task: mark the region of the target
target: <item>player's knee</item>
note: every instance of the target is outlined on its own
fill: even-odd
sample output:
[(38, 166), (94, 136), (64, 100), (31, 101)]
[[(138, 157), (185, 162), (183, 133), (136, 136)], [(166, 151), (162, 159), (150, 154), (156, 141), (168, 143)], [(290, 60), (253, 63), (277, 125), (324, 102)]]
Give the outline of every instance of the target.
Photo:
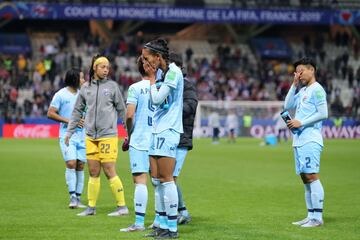
[(105, 174), (108, 179), (110, 179), (116, 176), (117, 174), (115, 168), (107, 167), (105, 168), (103, 168)]
[(301, 178), (302, 178), (304, 184), (307, 184), (317, 180), (318, 179), (317, 174), (301, 174)]
[(99, 177), (100, 175), (100, 169), (98, 168), (92, 167), (94, 168), (89, 168), (89, 173), (90, 177)]
[(76, 164), (76, 170), (78, 171), (82, 171), (84, 168), (84, 163), (83, 162), (78, 160)]
[(74, 160), (70, 160), (66, 162), (66, 167), (70, 169), (75, 169), (76, 167), (76, 161)]
[(152, 184), (154, 187), (155, 187), (159, 185), (160, 185), (160, 180), (157, 178), (152, 178), (154, 177), (151, 178)]
[(142, 184), (146, 185), (147, 181), (147, 173), (135, 173), (131, 174), (133, 175), (133, 182), (136, 184)]

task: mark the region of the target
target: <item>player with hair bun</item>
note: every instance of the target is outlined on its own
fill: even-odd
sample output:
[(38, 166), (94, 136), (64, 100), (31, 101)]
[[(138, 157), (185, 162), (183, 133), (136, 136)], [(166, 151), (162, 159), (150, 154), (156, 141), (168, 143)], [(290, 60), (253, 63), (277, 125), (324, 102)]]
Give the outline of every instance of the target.
[[(151, 142), (149, 153), (151, 164), (151, 171), (152, 181), (155, 187), (155, 200), (156, 210), (159, 214), (160, 226), (146, 236), (160, 239), (177, 238), (179, 235), (177, 229), (177, 221), (178, 195), (176, 185), (174, 181), (173, 175), (175, 164), (176, 152), (180, 139), (180, 134), (183, 133), (182, 113), (183, 107), (183, 92), (184, 84), (183, 75), (181, 69), (174, 63), (169, 63), (169, 49), (165, 40), (161, 39), (157, 39), (149, 42), (144, 45), (141, 56), (144, 63), (144, 68), (149, 77), (150, 83), (150, 97), (152, 104), (156, 106), (153, 118), (153, 126)], [(162, 73), (162, 83), (159, 89), (156, 85), (156, 76), (160, 69)], [(164, 100), (167, 100), (167, 106), (164, 107)]]

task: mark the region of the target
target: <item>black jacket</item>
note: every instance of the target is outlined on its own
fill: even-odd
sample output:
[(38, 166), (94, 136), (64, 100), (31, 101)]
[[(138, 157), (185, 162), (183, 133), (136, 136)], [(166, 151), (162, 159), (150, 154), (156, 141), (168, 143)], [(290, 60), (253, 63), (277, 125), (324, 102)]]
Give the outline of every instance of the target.
[(187, 148), (190, 150), (193, 148), (192, 142), (193, 134), (193, 130), (196, 110), (198, 102), (197, 95), (197, 93), (195, 85), (189, 81), (185, 78), (184, 77), (184, 82), (183, 103), (183, 126), (184, 132), (180, 137), (180, 142), (178, 146), (178, 147)]

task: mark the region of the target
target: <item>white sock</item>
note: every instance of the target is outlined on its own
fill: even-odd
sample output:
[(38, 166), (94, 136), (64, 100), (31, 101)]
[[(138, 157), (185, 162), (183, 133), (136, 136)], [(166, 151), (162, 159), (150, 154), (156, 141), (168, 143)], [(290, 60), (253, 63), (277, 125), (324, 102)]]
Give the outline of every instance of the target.
[(170, 231), (172, 232), (176, 232), (177, 230), (177, 219), (178, 199), (178, 195), (176, 185), (174, 181), (170, 181), (172, 182), (167, 182), (160, 184), (163, 186), (164, 192), (164, 200), (165, 208), (168, 220), (168, 226)]
[(140, 226), (144, 226), (144, 222), (147, 204), (148, 198), (148, 193), (147, 186), (143, 184), (136, 184), (134, 195), (134, 201), (135, 217), (136, 217), (135, 221), (135, 225)]
[(312, 219), (313, 217), (313, 212), (314, 212), (311, 199), (311, 193), (310, 184), (304, 184), (305, 192), (305, 199), (307, 210), (308, 213), (307, 218)]
[(83, 191), (84, 185), (84, 172), (83, 170), (81, 171), (76, 171), (76, 194), (79, 199)]
[(311, 183), (310, 182), (311, 194), (311, 200), (314, 211), (313, 218), (318, 220), (322, 221), (323, 204), (324, 198), (324, 192), (323, 187), (319, 179), (315, 181)]
[(76, 196), (75, 192), (76, 188), (76, 173), (75, 169), (72, 169), (66, 168), (65, 172), (65, 176), (66, 182), (68, 189), (68, 191), (71, 197), (74, 196), (74, 197)]

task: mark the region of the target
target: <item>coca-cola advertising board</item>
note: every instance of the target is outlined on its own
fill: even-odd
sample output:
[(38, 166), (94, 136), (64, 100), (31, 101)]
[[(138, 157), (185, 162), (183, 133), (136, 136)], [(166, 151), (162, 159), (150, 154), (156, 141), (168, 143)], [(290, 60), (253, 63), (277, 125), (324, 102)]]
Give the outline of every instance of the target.
[[(57, 124), (4, 124), (3, 127), (3, 137), (6, 138), (58, 138), (59, 134), (59, 125)], [(118, 136), (120, 137), (124, 137), (126, 136), (126, 132), (123, 126), (122, 125), (118, 125)]]
[(3, 127), (3, 137), (6, 138), (57, 138), (59, 134), (59, 125), (57, 124), (4, 124)]

